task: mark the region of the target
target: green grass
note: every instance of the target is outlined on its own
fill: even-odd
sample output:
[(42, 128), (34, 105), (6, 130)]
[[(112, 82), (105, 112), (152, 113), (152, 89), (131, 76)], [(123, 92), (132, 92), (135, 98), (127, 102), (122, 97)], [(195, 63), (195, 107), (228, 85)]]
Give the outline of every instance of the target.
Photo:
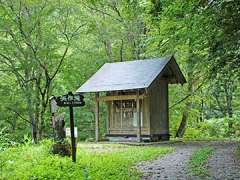
[(208, 170), (206, 169), (204, 165), (208, 162), (208, 157), (214, 152), (214, 148), (210, 147), (204, 147), (195, 151), (192, 155), (189, 162), (192, 173), (197, 176), (208, 176), (209, 174)]
[(137, 162), (154, 158), (160, 155), (163, 155), (169, 152), (173, 151), (173, 149), (169, 147), (135, 147), (123, 145), (107, 144), (80, 144), (78, 148), (77, 159), (76, 163), (71, 162), (71, 158), (53, 155), (48, 152), (52, 144), (48, 141), (37, 145), (19, 146), (21, 147), (11, 148), (1, 153), (0, 154), (0, 179), (7, 179), (5, 180), (17, 179), (21, 180), (28, 179), (62, 179), (95, 179), (99, 180), (104, 179), (113, 179), (111, 180), (120, 179), (139, 179), (140, 173), (133, 167)]

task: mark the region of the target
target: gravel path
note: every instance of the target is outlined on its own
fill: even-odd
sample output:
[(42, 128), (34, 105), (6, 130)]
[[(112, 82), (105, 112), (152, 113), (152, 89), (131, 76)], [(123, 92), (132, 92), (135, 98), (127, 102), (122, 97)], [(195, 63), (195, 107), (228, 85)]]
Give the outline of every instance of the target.
[(210, 173), (210, 177), (207, 179), (220, 180), (240, 180), (240, 162), (238, 158), (236, 157), (235, 152), (237, 145), (236, 143), (224, 143), (217, 146), (216, 145), (216, 150), (214, 154), (210, 157), (207, 165), (205, 166), (209, 169)]
[[(228, 180), (232, 179), (240, 180), (240, 165), (239, 161), (235, 156), (235, 150), (238, 143), (230, 142), (222, 142), (218, 141), (216, 142), (197, 142), (179, 143), (172, 145), (176, 150), (173, 152), (162, 157), (160, 157), (154, 160), (141, 162), (137, 166), (143, 173), (142, 180), (160, 180), (162, 179), (167, 180), (192, 180), (199, 179)], [(205, 146), (213, 146), (216, 150), (214, 154), (209, 158), (209, 163), (205, 166), (209, 169), (210, 177), (203, 178), (193, 176), (190, 171), (191, 170), (188, 166), (189, 159), (193, 152), (199, 148)]]

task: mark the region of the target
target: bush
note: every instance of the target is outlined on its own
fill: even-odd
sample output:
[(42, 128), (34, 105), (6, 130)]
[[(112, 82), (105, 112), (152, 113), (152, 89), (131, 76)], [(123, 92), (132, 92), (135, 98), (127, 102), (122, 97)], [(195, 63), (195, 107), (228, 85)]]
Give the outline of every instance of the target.
[(10, 147), (19, 144), (17, 143), (16, 142), (11, 140), (11, 135), (8, 133), (7, 132), (5, 128), (1, 130), (0, 131), (0, 152), (5, 150)]
[[(196, 126), (192, 127), (187, 127), (185, 132), (184, 137), (186, 139), (204, 139), (215, 138), (213, 139), (222, 138), (239, 138), (240, 136), (240, 118), (236, 116), (232, 117), (234, 118), (227, 118), (229, 117), (221, 118), (214, 118), (207, 120), (206, 120), (203, 122), (197, 123)], [(231, 122), (233, 123), (233, 128), (231, 129), (229, 129), (228, 123)]]
[(202, 137), (201, 131), (199, 129), (193, 128), (188, 127), (185, 132), (184, 135), (184, 139), (197, 139)]

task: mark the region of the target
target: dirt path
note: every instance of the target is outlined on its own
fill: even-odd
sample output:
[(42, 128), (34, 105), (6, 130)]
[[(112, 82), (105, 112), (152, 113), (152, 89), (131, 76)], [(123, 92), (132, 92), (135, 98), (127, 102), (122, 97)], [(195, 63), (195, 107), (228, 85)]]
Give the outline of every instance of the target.
[[(235, 156), (235, 151), (237, 144), (232, 142), (189, 142), (187, 143), (179, 143), (172, 146), (176, 149), (173, 153), (168, 154), (164, 156), (151, 161), (147, 161), (139, 163), (137, 166), (143, 173), (142, 180), (160, 180), (162, 179), (167, 180), (184, 180), (207, 179), (217, 179), (222, 180), (233, 179), (240, 180), (240, 165), (239, 161)], [(190, 169), (188, 166), (189, 159), (193, 152), (199, 148), (205, 146), (213, 146), (216, 150), (214, 154), (209, 158), (209, 162), (206, 166), (210, 172), (211, 177), (202, 178), (196, 177), (191, 175)]]

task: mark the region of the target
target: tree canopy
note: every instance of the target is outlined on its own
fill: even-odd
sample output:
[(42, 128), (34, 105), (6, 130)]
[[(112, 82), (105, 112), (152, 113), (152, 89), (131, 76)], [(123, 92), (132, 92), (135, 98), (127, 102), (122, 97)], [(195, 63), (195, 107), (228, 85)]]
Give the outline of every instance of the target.
[[(240, 104), (239, 100), (240, 94), (240, 43), (239, 39), (240, 28), (239, 24), (240, 16), (240, 2), (232, 0), (199, 0), (183, 1), (175, 0), (171, 1), (163, 0), (105, 0), (101, 1), (71, 0), (48, 1), (42, 0), (0, 0), (0, 95), (1, 99), (0, 110), (0, 130), (8, 134), (10, 139), (22, 141), (24, 136), (31, 135), (34, 141), (51, 135), (49, 106), (48, 100), (51, 95), (60, 95), (65, 94), (70, 90), (74, 91), (105, 63), (159, 57), (171, 54), (175, 56), (187, 80), (187, 84), (182, 87), (170, 86), (170, 114), (171, 134), (181, 137), (185, 135), (191, 137), (204, 135), (204, 131), (208, 136), (240, 136), (240, 130)], [(77, 123), (81, 132), (80, 138), (85, 139), (94, 137), (93, 129), (94, 125), (94, 109), (92, 96), (87, 94), (85, 98), (88, 103), (80, 111), (76, 111)], [(105, 122), (101, 121), (101, 133), (104, 134)], [(101, 111), (101, 117), (107, 116), (104, 107)], [(221, 132), (217, 133), (218, 128), (224, 128)]]

